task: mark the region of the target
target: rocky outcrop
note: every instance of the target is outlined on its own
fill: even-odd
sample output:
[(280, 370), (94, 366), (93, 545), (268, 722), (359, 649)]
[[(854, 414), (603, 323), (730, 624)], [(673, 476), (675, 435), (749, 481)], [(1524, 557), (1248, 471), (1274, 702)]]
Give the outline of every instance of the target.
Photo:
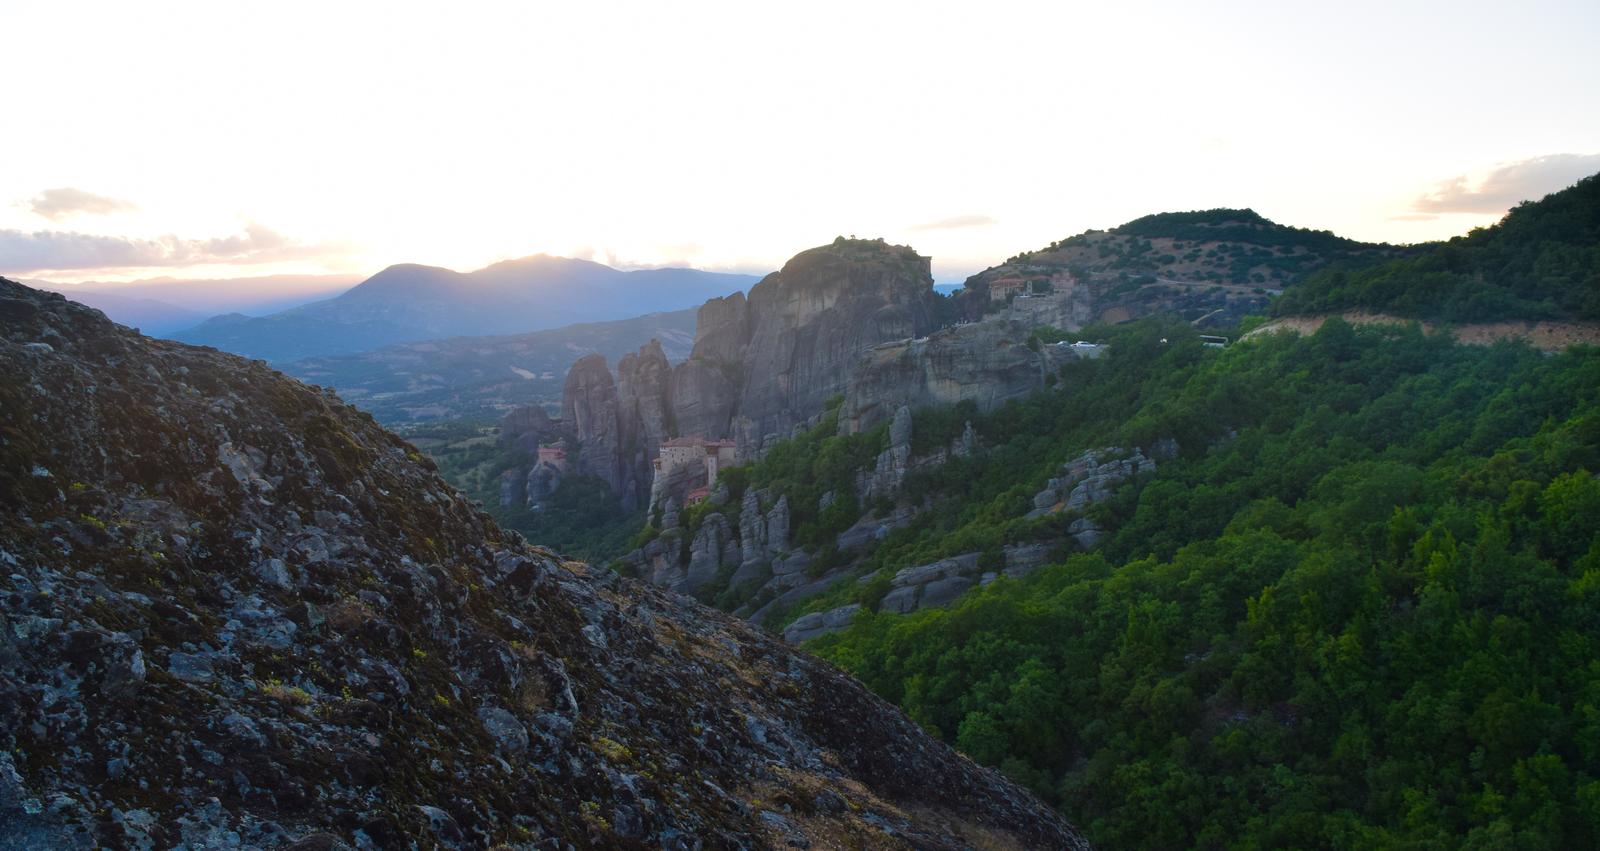
[(826, 398), (846, 391), (855, 364), (872, 346), (892, 340), (920, 337), (936, 328), (936, 309), (928, 258), (916, 254), (911, 248), (872, 241), (841, 239), (830, 245), (803, 252), (752, 288), (749, 295), (750, 341), (744, 361), (744, 380), (731, 428), (742, 450), (759, 451), (769, 435), (787, 436), (794, 426), (821, 411)]
[[(1044, 566), (1053, 547), (1048, 543), (1031, 543), (1004, 547), (1001, 570), (980, 572), (980, 553), (969, 553), (898, 571), (891, 580), (890, 589), (879, 603), (878, 612), (903, 614), (922, 609), (949, 605), (975, 586), (988, 584), (1003, 574), (1014, 579), (1024, 578)], [(798, 643), (848, 628), (863, 606), (853, 603), (824, 611), (805, 614), (795, 619), (783, 632), (786, 641)], [(864, 577), (861, 582), (869, 581), (871, 577)]]
[(880, 497), (891, 497), (899, 491), (910, 468), (912, 431), (913, 425), (911, 409), (903, 404), (896, 412), (889, 431), (889, 447), (878, 455), (871, 471), (861, 471), (857, 481), (857, 492), (862, 504), (867, 504)]
[[(0, 847), (829, 847), (1087, 847), (1059, 815), (998, 774), (962, 758), (839, 671), (729, 617), (648, 586), (566, 562), (503, 531), (437, 477), (426, 458), (329, 393), (290, 381), (259, 363), (135, 335), (64, 299), (1, 281), (0, 288), (0, 656)], [(586, 416), (604, 408), (603, 386), (588, 385)]]
[(542, 445), (560, 440), (565, 434), (562, 423), (551, 418), (542, 405), (524, 405), (513, 409), (502, 417), (499, 424), (499, 441), (502, 445), (511, 446), (530, 452), (537, 450)]
[[(1090, 506), (1110, 497), (1118, 485), (1134, 476), (1155, 471), (1157, 464), (1155, 458), (1147, 456), (1142, 450), (1109, 447), (1089, 450), (1062, 465), (1059, 474), (1047, 481), (1046, 487), (1033, 496), (1033, 508), (1026, 517), (1035, 518), (1058, 512), (1080, 513)], [(1103, 532), (1089, 518), (1078, 518), (1067, 529), (1084, 548), (1093, 548)], [(1177, 450), (1176, 442), (1167, 437), (1153, 444), (1152, 453), (1168, 458), (1175, 457)]]
[(500, 476), (499, 483), (498, 504), (503, 508), (510, 508), (523, 504), (524, 498), (524, 484), (525, 474), (519, 469), (506, 469)]
[(840, 432), (852, 433), (869, 429), (903, 407), (946, 406), (969, 400), (984, 412), (1043, 388), (1047, 376), (1055, 373), (1063, 362), (1077, 358), (1070, 347), (1029, 345), (1033, 327), (1009, 320), (991, 320), (948, 327), (927, 337), (882, 344), (870, 350), (855, 370), (845, 392), (845, 403), (840, 415)]
[(542, 509), (547, 501), (554, 495), (564, 476), (563, 471), (558, 467), (550, 464), (536, 463), (526, 474), (524, 486), (525, 503), (529, 508)]
[(715, 579), (724, 566), (733, 569), (741, 563), (740, 548), (727, 519), (720, 513), (713, 513), (705, 517), (691, 540), (688, 562), (683, 580), (677, 588), (685, 593), (692, 594)]
[(770, 558), (780, 556), (789, 550), (789, 527), (790, 515), (787, 495), (781, 495), (765, 516), (765, 534), (761, 543), (765, 556)]
[(563, 390), (563, 426), (577, 443), (576, 470), (581, 474), (597, 476), (610, 486), (626, 512), (647, 504), (651, 491), (653, 463), (661, 444), (674, 429), (670, 400), (671, 370), (659, 341), (652, 340), (636, 353), (622, 357), (615, 381), (600, 355), (588, 355), (572, 365)]
[[(641, 548), (623, 555), (618, 562), (659, 586), (694, 595), (718, 576), (725, 576), (728, 586), (768, 585), (777, 593), (803, 583), (810, 555), (791, 548), (789, 537), (790, 507), (786, 496), (780, 496), (763, 510), (764, 492), (751, 487), (743, 494), (736, 522), (722, 512), (713, 512), (702, 518), (693, 529), (679, 527), (680, 514), (675, 498), (664, 499), (660, 535)], [(724, 487), (719, 504), (727, 504), (729, 497)]]
[(969, 553), (928, 564), (906, 568), (896, 573), (891, 580), (891, 589), (880, 602), (880, 612), (907, 613), (921, 607), (943, 605), (951, 601), (978, 583), (979, 553)]
[(565, 380), (562, 402), (563, 424), (576, 441), (576, 459), (571, 463), (580, 474), (599, 477), (621, 496), (624, 484), (622, 438), (619, 417), (620, 404), (615, 382), (603, 356), (588, 355), (575, 362)]
[(786, 627), (783, 633), (785, 640), (792, 644), (797, 644), (833, 632), (847, 628), (862, 608), (861, 604), (853, 603), (830, 610), (803, 615)]
[(667, 494), (684, 495), (668, 483), (650, 484), (650, 462), (665, 437), (735, 438), (741, 457), (756, 457), (767, 443), (814, 423), (828, 398), (845, 392), (858, 361), (875, 344), (927, 334), (935, 327), (938, 297), (933, 291), (928, 259), (903, 246), (843, 239), (800, 253), (749, 292), (708, 301), (700, 310), (694, 347), (688, 360), (668, 370), (658, 345), (622, 360), (615, 383), (617, 423), (609, 427), (597, 422), (607, 391), (598, 373), (605, 363), (588, 357), (572, 367), (563, 405), (592, 411), (590, 423), (570, 426), (584, 445), (595, 445), (581, 468), (603, 478), (626, 500), (651, 504)]
[(674, 419), (679, 435), (713, 438), (729, 436), (743, 378), (738, 362), (692, 358), (675, 367), (670, 377), (670, 395)]
[(743, 364), (751, 341), (749, 303), (743, 293), (735, 293), (727, 297), (710, 299), (698, 310), (695, 339), (690, 359), (725, 364)]
[(874, 514), (865, 515), (848, 529), (838, 535), (836, 539), (836, 547), (841, 550), (849, 550), (864, 546), (871, 541), (880, 540), (890, 532), (909, 525), (917, 512), (913, 506), (899, 506), (887, 515), (881, 517)]
[(651, 487), (653, 463), (662, 442), (674, 431), (670, 403), (670, 366), (658, 340), (651, 340), (636, 353), (623, 356), (618, 365), (618, 428), (623, 480), (621, 492), (625, 507), (641, 504)]
[[(516, 408), (506, 414), (499, 423), (499, 444), (529, 453), (535, 452), (543, 445), (567, 445), (567, 432), (562, 421), (550, 418), (542, 406), (530, 405)], [(535, 463), (527, 469), (514, 468), (503, 471), (500, 478), (498, 499), (500, 506), (508, 508), (522, 506), (540, 507), (553, 494), (563, 475), (561, 470), (552, 465)]]
[(766, 545), (767, 537), (766, 528), (766, 518), (760, 508), (760, 495), (757, 489), (751, 488), (746, 491), (742, 499), (739, 520), (739, 527), (743, 564), (752, 564), (764, 560), (767, 554)]

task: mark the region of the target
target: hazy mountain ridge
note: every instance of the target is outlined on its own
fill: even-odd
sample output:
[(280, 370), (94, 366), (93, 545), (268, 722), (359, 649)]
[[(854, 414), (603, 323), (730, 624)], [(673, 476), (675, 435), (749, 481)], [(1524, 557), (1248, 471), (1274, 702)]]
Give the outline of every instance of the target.
[(155, 335), (191, 328), (208, 317), (220, 314), (259, 315), (290, 309), (303, 303), (336, 295), (362, 280), (358, 275), (324, 274), (320, 275), (281, 275), (220, 279), (181, 279), (165, 277), (123, 282), (90, 281), (69, 284), (46, 281), (21, 281), (33, 287), (59, 292), (76, 301), (104, 311), (113, 320)]
[(334, 389), (342, 398), (373, 414), (380, 422), (395, 423), (442, 418), (497, 418), (507, 410), (520, 405), (559, 406), (566, 372), (573, 359), (594, 353), (615, 361), (653, 339), (661, 342), (666, 358), (679, 362), (688, 356), (694, 337), (695, 311), (681, 310), (601, 323), (584, 323), (520, 335), (452, 338), (400, 344), (357, 354), (312, 358), (284, 364), (282, 370), (299, 379)]
[(751, 276), (683, 269), (622, 271), (588, 261), (541, 255), (494, 264), (470, 273), (413, 264), (390, 266), (340, 296), (257, 319), (214, 321), (171, 335), (176, 339), (281, 363), (312, 357), (357, 353), (399, 343), (455, 337), (525, 333), (584, 322), (606, 321), (686, 308), (712, 297), (742, 290), (756, 280)]
[(42, 282), (27, 282), (31, 285), (60, 292), (71, 300), (100, 311), (119, 323), (138, 329), (144, 333), (158, 336), (169, 332), (191, 327), (207, 318), (204, 314), (161, 300), (112, 292), (63, 287), (51, 287)]
[(604, 572), (592, 572), (506, 534), (438, 478), (423, 455), (335, 397), (235, 356), (138, 336), (65, 299), (0, 280), (0, 562), (0, 843), (12, 847), (375, 845), (723, 848), (813, 844), (830, 847), (1088, 847), (1060, 817), (1011, 782), (958, 756), (846, 676), (726, 616)]

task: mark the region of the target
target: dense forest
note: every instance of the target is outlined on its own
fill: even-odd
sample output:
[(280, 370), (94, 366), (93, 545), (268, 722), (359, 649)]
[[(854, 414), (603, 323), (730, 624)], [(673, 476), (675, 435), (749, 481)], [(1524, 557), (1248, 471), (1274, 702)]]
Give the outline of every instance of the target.
[(916, 485), (936, 507), (920, 530), (882, 546), (873, 558), (891, 564), (1048, 532), (1049, 520), (1021, 521), (1018, 503), (1047, 465), (1091, 445), (1177, 437), (1183, 455), (1095, 510), (1111, 535), (1094, 553), (1062, 553), (1059, 563), (1019, 582), (1000, 578), (952, 606), (908, 615), (865, 614), (848, 630), (812, 645), (975, 759), (999, 767), (1058, 805), (1106, 847), (1596, 847), (1600, 836), (1600, 480), (1600, 351), (1579, 348), (1551, 357), (1517, 344), (1468, 348), (1410, 327), (1359, 328), (1333, 320), (1312, 337), (1269, 335), (1219, 351), (1201, 348), (1178, 327), (1151, 322), (1104, 330), (1117, 356), (1078, 364), (1061, 389), (978, 419), (993, 448), (979, 459), (954, 462)]
[(1161, 237), (1198, 242), (1231, 241), (1271, 247), (1302, 247), (1315, 252), (1334, 255), (1344, 252), (1359, 252), (1375, 247), (1327, 232), (1280, 225), (1269, 220), (1253, 210), (1220, 208), (1203, 211), (1161, 213), (1144, 216), (1112, 229), (1112, 233), (1149, 239)]
[(1361, 268), (1332, 268), (1316, 273), (1284, 294), (1274, 307), (1278, 315), (1358, 309), (1409, 317), (1460, 322), (1563, 318), (1600, 319), (1600, 174), (1538, 201), (1520, 204), (1497, 224), (1384, 263)]

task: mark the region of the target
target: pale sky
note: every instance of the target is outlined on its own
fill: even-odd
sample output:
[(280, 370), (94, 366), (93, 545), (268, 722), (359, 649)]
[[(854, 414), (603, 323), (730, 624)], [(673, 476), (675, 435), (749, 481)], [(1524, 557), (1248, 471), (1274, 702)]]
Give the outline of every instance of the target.
[(1246, 205), (1277, 221), (1363, 239), (1409, 242), (1450, 236), (1495, 220), (1515, 198), (1543, 195), (1600, 169), (1600, 2), (1581, 2), (891, 3), (344, 2), (152, 3), (7, 0), (1, 5), (0, 273), (63, 280), (374, 271), (393, 262), (423, 262), (465, 270), (541, 251), (628, 266), (671, 264), (760, 272), (839, 234), (888, 238), (934, 257), (936, 278), (953, 281), (1025, 249), (1157, 211)]

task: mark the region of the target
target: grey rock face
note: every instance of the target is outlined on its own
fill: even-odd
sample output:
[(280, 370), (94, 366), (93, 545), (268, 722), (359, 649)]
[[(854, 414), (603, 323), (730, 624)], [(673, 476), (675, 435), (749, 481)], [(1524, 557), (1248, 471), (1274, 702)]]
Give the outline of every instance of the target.
[(168, 658), (167, 671), (173, 676), (186, 682), (210, 682), (213, 678), (213, 657), (209, 654), (196, 654), (181, 652), (172, 652)]
[(500, 487), (498, 497), (498, 504), (503, 507), (511, 507), (523, 502), (523, 474), (519, 470), (507, 469), (500, 475)]
[(714, 363), (735, 364), (743, 363), (750, 340), (750, 316), (749, 305), (743, 293), (735, 293), (726, 297), (710, 299), (700, 307), (696, 320), (695, 340), (690, 359)]
[(1063, 479), (1072, 487), (1065, 500), (1064, 510), (1076, 511), (1109, 498), (1117, 485), (1131, 477), (1155, 470), (1155, 462), (1136, 450), (1129, 457), (1106, 459), (1107, 455), (1120, 454), (1120, 450), (1113, 449), (1087, 453), (1063, 468)]
[[(1155, 471), (1157, 462), (1137, 449), (1129, 450), (1117, 446), (1090, 450), (1063, 465), (1059, 476), (1050, 479), (1045, 488), (1035, 495), (1033, 502), (1034, 508), (1027, 516), (1033, 518), (1057, 510), (1072, 512), (1083, 510), (1110, 497), (1117, 486), (1132, 477)], [(1069, 532), (1087, 548), (1098, 542), (1099, 530), (1092, 523), (1081, 526), (1075, 522)], [(1177, 453), (1175, 440), (1165, 439), (1157, 442), (1164, 452)]]
[(913, 423), (911, 410), (908, 406), (903, 405), (898, 408), (892, 421), (889, 433), (891, 446), (909, 446), (912, 438)]
[(892, 586), (898, 588), (924, 585), (936, 580), (976, 571), (978, 560), (978, 553), (967, 553), (928, 564), (906, 568), (897, 572), (891, 581)]
[(765, 554), (772, 557), (789, 551), (789, 526), (790, 516), (787, 495), (782, 495), (767, 514), (765, 520)]
[(499, 707), (487, 706), (479, 710), (478, 715), (486, 730), (493, 739), (501, 753), (508, 755), (516, 755), (525, 752), (529, 745), (529, 735), (526, 729), (511, 712)]
[(654, 460), (661, 444), (668, 436), (672, 413), (670, 405), (670, 367), (659, 340), (652, 340), (636, 353), (624, 356), (619, 363), (617, 384), (619, 445), (625, 483), (624, 504), (641, 505), (650, 490)]
[(1051, 545), (1044, 543), (1008, 546), (1003, 549), (1004, 561), (1003, 573), (1013, 578), (1020, 579), (1033, 573), (1045, 564), (1051, 549)]
[(965, 423), (963, 433), (951, 448), (951, 457), (966, 457), (971, 455), (978, 449), (978, 437), (970, 420)]
[(553, 441), (562, 436), (562, 423), (552, 420), (541, 405), (524, 405), (509, 411), (501, 420), (499, 426), (499, 439), (502, 443), (516, 446), (527, 451), (536, 450), (541, 443)]
[(574, 465), (579, 472), (600, 478), (620, 494), (624, 485), (617, 387), (602, 355), (584, 356), (576, 362), (568, 373), (563, 390), (563, 422), (577, 440), (578, 456)]
[(913, 423), (910, 407), (902, 405), (896, 412), (890, 427), (890, 446), (877, 456), (873, 469), (869, 472), (863, 471), (857, 480), (857, 490), (862, 502), (866, 503), (878, 498), (891, 497), (898, 493), (911, 466), (911, 443)]
[(884, 596), (880, 602), (879, 611), (884, 612), (902, 614), (909, 613), (917, 608), (920, 586), (907, 586), (893, 589)]
[(732, 531), (726, 518), (720, 513), (713, 513), (704, 518), (701, 526), (692, 539), (690, 549), (690, 559), (682, 587), (677, 589), (687, 593), (692, 593), (715, 578), (733, 541)]
[(766, 557), (766, 517), (761, 513), (758, 490), (751, 488), (746, 490), (741, 505), (739, 528), (743, 564), (750, 565), (760, 562)]
[(266, 585), (280, 589), (289, 589), (292, 585), (292, 579), (285, 563), (282, 559), (273, 558), (263, 560), (256, 565), (255, 572), (258, 578)]
[(755, 446), (766, 433), (784, 433), (822, 409), (824, 400), (847, 389), (853, 367), (867, 349), (884, 342), (921, 336), (934, 329), (934, 296), (928, 259), (904, 247), (861, 241), (845, 241), (802, 252), (750, 290), (751, 345), (746, 360), (746, 376), (737, 413), (742, 419), (737, 437), (741, 446)]
[(885, 341), (913, 338), (933, 330), (937, 296), (932, 292), (928, 261), (910, 249), (876, 241), (844, 240), (799, 254), (752, 289), (748, 298), (741, 294), (708, 301), (701, 309), (690, 359), (669, 370), (658, 343), (619, 363), (617, 380), (610, 382), (602, 359), (592, 355), (573, 365), (563, 397), (563, 421), (581, 445), (580, 470), (606, 479), (629, 509), (693, 487), (689, 482), (653, 482), (652, 460), (665, 437), (734, 438), (743, 457), (755, 457), (778, 435), (791, 435), (812, 424), (828, 398), (845, 391), (864, 352)]
[(743, 380), (740, 362), (703, 359), (691, 359), (674, 367), (670, 379), (670, 394), (677, 431), (680, 435), (719, 438), (729, 435)]
[(1103, 530), (1092, 520), (1088, 518), (1079, 518), (1071, 523), (1068, 527), (1068, 533), (1084, 550), (1091, 549), (1099, 543), (1103, 536)]
[(863, 607), (859, 604), (853, 603), (823, 612), (812, 613), (799, 617), (784, 630), (784, 639), (793, 645), (833, 632), (847, 628), (856, 615)]
[(925, 338), (878, 346), (868, 351), (855, 370), (845, 392), (845, 403), (840, 415), (841, 432), (853, 433), (869, 429), (903, 407), (946, 406), (969, 400), (985, 412), (1043, 387), (1045, 377), (1074, 354), (1048, 346), (1036, 350), (1027, 344), (1034, 326), (1018, 322), (993, 319), (942, 329)]
[(904, 505), (885, 517), (865, 516), (854, 525), (837, 536), (836, 545), (839, 550), (849, 550), (863, 546), (871, 541), (881, 539), (893, 530), (905, 527), (910, 524), (915, 515), (914, 508)]
[(562, 481), (563, 475), (556, 467), (546, 464), (537, 464), (528, 471), (524, 488), (527, 506), (536, 508), (552, 497)]
[(949, 604), (978, 583), (975, 578), (966, 576), (950, 576), (929, 583), (923, 587), (919, 607), (937, 607)]

